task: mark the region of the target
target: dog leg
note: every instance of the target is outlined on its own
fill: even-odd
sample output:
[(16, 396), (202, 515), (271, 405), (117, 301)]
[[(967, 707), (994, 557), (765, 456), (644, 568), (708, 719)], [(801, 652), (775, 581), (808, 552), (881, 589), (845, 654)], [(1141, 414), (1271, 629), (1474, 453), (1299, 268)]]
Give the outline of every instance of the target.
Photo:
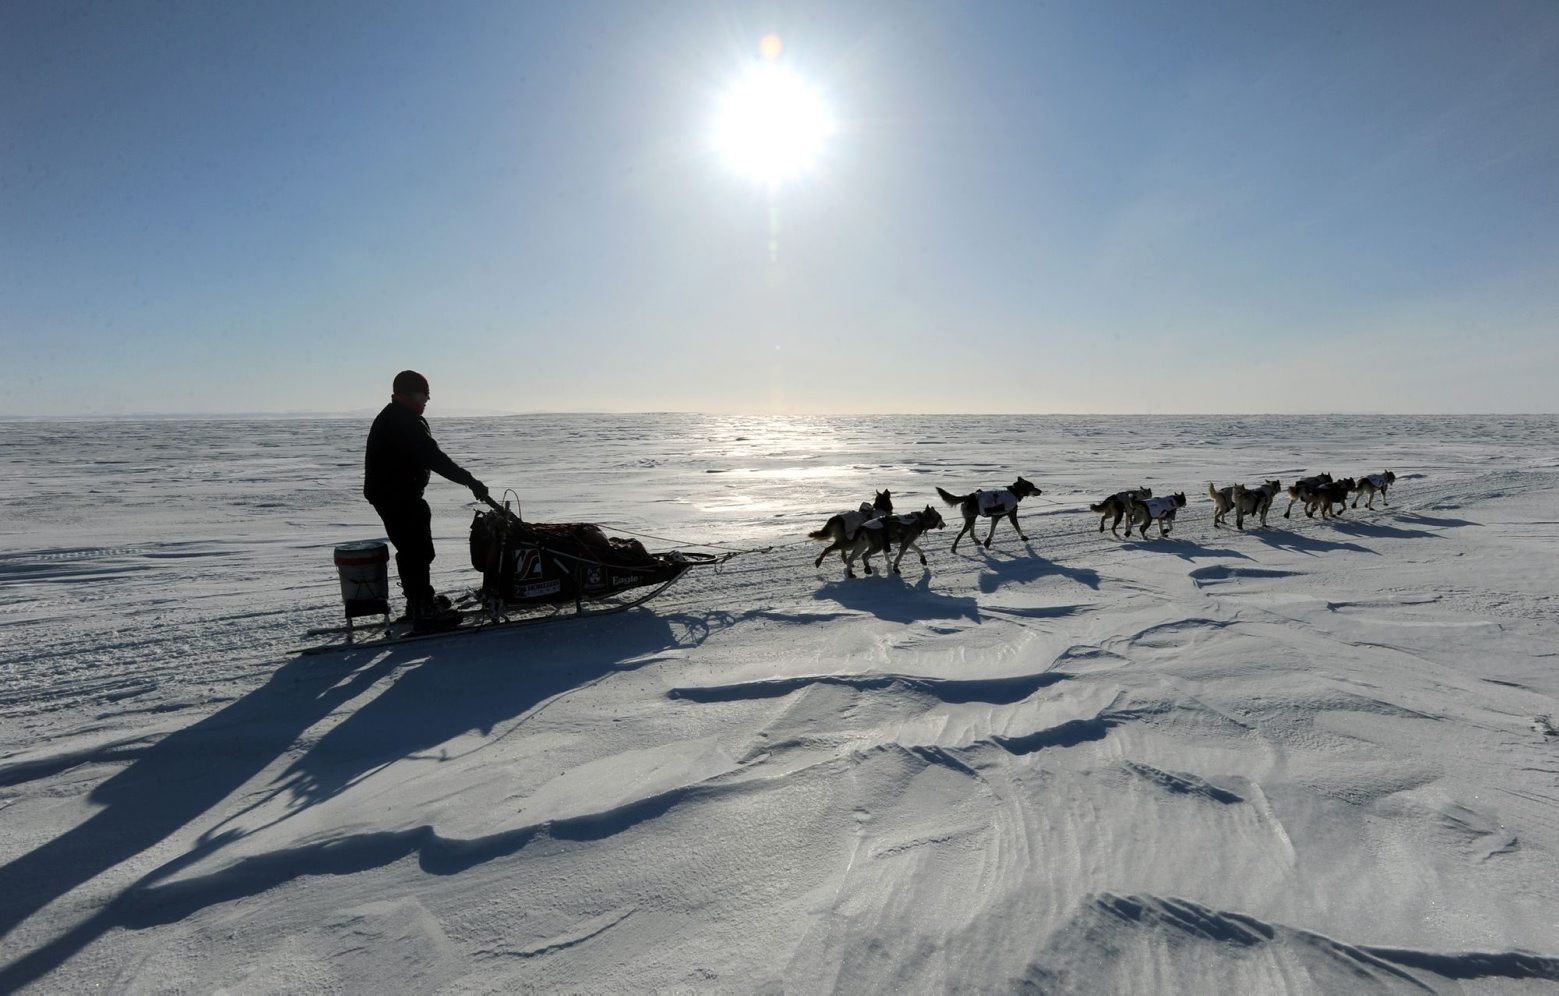
[[(1014, 529), (1018, 534), (1021, 540), (1027, 542), (1028, 538), (1022, 531), (1019, 525), (1015, 508), (1007, 513), (1006, 517), (1011, 523)], [(995, 525), (1001, 520), (993, 520), (992, 528), (992, 532), (994, 532)]]
[(1387, 487), (1382, 487), (1379, 491), (1380, 496), (1385, 506), (1389, 507), (1389, 501), (1387, 498)]
[(967, 533), (972, 533), (972, 528), (975, 521), (971, 518), (966, 518), (964, 525), (953, 541), (951, 552), (956, 553), (958, 544), (962, 537)]
[(814, 564), (815, 568), (820, 568), (821, 564), (827, 555), (836, 549), (840, 550), (842, 559), (844, 555), (840, 542), (836, 541), (825, 548), (817, 557)]
[(991, 522), (991, 526), (983, 545), (986, 549), (990, 548), (994, 531), (1000, 520), (999, 518), (992, 518)]

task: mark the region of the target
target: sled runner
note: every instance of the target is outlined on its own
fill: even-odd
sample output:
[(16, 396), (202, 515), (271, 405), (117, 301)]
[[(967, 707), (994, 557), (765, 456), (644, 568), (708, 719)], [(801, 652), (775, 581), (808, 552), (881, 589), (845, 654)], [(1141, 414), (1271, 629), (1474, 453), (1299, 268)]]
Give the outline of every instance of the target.
[[(347, 625), (308, 630), (310, 636), (345, 634), (345, 641), (303, 649), (305, 654), (445, 637), (536, 623), (621, 612), (643, 604), (668, 589), (693, 568), (721, 565), (739, 551), (719, 555), (684, 551), (648, 552), (638, 540), (609, 537), (596, 525), (584, 523), (531, 523), (489, 498), (490, 510), (477, 512), (470, 531), (471, 564), (482, 576), (481, 586), (455, 603), (461, 614), (460, 625), (441, 632), (414, 633), (406, 621), (353, 625), (349, 604)], [(358, 631), (380, 632), (378, 639), (355, 641)]]

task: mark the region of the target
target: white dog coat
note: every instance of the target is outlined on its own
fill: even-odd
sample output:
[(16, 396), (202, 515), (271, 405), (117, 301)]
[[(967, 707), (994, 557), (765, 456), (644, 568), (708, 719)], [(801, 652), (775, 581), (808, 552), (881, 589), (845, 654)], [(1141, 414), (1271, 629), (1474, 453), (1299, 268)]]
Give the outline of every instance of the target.
[(1018, 506), (1018, 500), (1011, 490), (1004, 489), (999, 491), (976, 491), (976, 497), (979, 513), (984, 516), (991, 517), (998, 517), (1012, 512)]
[(1157, 520), (1178, 507), (1172, 496), (1165, 496), (1146, 499), (1137, 503), (1146, 507), (1151, 518)]
[(1385, 486), (1385, 479), (1383, 474), (1370, 474), (1365, 479), (1377, 490)]
[(872, 505), (863, 502), (859, 510), (841, 513), (846, 540), (853, 540), (858, 531), (863, 527), (872, 528), (878, 528), (881, 524), (880, 517), (881, 513)]

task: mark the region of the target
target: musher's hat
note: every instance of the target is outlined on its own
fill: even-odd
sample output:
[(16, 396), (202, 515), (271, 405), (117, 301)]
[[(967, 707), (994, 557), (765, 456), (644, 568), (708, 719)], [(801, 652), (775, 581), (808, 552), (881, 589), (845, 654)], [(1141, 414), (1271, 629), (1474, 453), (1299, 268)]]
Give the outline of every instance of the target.
[(406, 395), (413, 394), (430, 394), (428, 380), (418, 372), (411, 370), (403, 370), (395, 376), (393, 383), (393, 393)]

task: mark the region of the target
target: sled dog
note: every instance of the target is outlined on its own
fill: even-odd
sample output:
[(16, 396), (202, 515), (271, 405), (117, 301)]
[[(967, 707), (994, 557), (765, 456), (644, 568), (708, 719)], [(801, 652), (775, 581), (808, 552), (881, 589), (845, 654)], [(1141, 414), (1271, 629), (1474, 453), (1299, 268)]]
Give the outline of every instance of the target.
[(898, 544), (898, 553), (893, 559), (889, 570), (898, 574), (900, 561), (908, 549), (912, 548), (917, 552), (922, 567), (928, 563), (918, 541), (928, 529), (942, 529), (946, 525), (939, 512), (929, 505), (924, 510), (908, 514), (883, 516), (864, 524), (840, 551), (845, 563), (847, 577), (855, 577), (854, 564), (856, 557), (860, 555), (866, 574), (874, 574), (869, 557), (880, 552), (886, 562), (893, 544)]
[(830, 544), (816, 558), (815, 567), (819, 567), (826, 555), (836, 549), (840, 551), (841, 561), (845, 560), (844, 546), (854, 539), (859, 530), (865, 523), (892, 513), (891, 491), (886, 490), (876, 493), (873, 503), (862, 503), (858, 509), (836, 514), (828, 519), (822, 528), (807, 534), (810, 539)]
[(1213, 525), (1216, 527), (1224, 523), (1224, 516), (1234, 507), (1233, 492), (1238, 485), (1232, 485), (1221, 488), (1217, 488), (1210, 480), (1206, 491), (1215, 504)]
[(1113, 535), (1119, 536), (1118, 527), (1125, 513), (1128, 498), (1142, 499), (1152, 497), (1152, 488), (1139, 485), (1139, 488), (1116, 493), (1096, 504), (1089, 504), (1090, 511), (1101, 514), (1099, 532), (1104, 532), (1106, 520), (1113, 516), (1110, 528)]
[(1150, 521), (1155, 521), (1159, 524), (1160, 536), (1167, 536), (1171, 530), (1177, 509), (1186, 505), (1186, 495), (1182, 492), (1171, 495), (1140, 500), (1132, 499), (1129, 504), (1127, 515), (1129, 519), (1125, 535), (1130, 537), (1133, 526), (1138, 526), (1143, 539), (1147, 538), (1146, 528)]
[(1305, 507), (1306, 517), (1313, 517), (1313, 513), (1319, 508), (1323, 519), (1342, 515), (1347, 506), (1347, 495), (1355, 489), (1355, 481), (1349, 477), (1344, 479), (1316, 485), (1310, 492)]
[(982, 516), (992, 519), (991, 527), (983, 544), (985, 548), (989, 549), (994, 531), (1001, 518), (1005, 517), (1011, 522), (1021, 539), (1027, 540), (1018, 523), (1016, 512), (1018, 504), (1023, 498), (1042, 494), (1042, 490), (1019, 476), (1016, 481), (1006, 489), (991, 491), (980, 490), (966, 495), (954, 495), (940, 487), (936, 489), (943, 501), (952, 506), (958, 506), (965, 522), (952, 544), (952, 552), (956, 552), (958, 543), (966, 533), (971, 534), (976, 520)]
[(1356, 480), (1355, 497), (1351, 507), (1358, 508), (1359, 496), (1368, 495), (1365, 508), (1372, 509), (1374, 498), (1378, 493), (1384, 504), (1389, 507), (1389, 501), (1385, 498), (1389, 486), (1393, 484), (1396, 478), (1395, 474), (1388, 469), (1381, 473), (1367, 475)]
[(1328, 472), (1304, 478), (1297, 481), (1287, 489), (1287, 493), (1291, 500), (1289, 505), (1284, 514), (1284, 518), (1289, 518), (1293, 507), (1297, 503), (1303, 503), (1308, 505), (1311, 491), (1318, 486), (1332, 481), (1332, 477)]
[(1243, 520), (1248, 515), (1258, 516), (1262, 528), (1267, 526), (1267, 515), (1273, 500), (1283, 490), (1280, 481), (1274, 479), (1265, 482), (1257, 488), (1247, 488), (1242, 484), (1232, 485), (1231, 502), (1235, 511), (1237, 528), (1243, 531)]

